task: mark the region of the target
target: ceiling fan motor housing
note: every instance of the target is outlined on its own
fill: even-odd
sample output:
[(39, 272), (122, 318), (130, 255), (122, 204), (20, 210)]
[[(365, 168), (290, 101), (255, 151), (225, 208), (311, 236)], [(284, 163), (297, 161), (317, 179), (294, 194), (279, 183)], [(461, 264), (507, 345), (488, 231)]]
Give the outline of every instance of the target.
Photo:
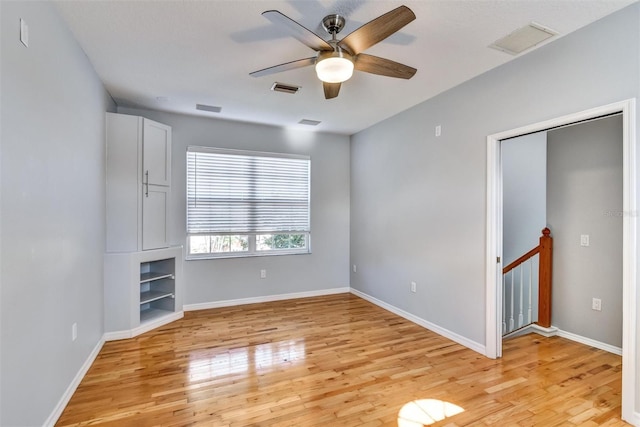
[(339, 33), (344, 27), (345, 23), (345, 19), (343, 16), (336, 14), (332, 14), (324, 17), (322, 21), (322, 25), (326, 32), (334, 36)]
[(329, 58), (343, 58), (348, 60), (354, 62), (353, 56), (348, 52), (340, 47), (336, 45), (334, 47), (334, 51), (319, 51), (316, 58), (316, 63), (317, 63)]

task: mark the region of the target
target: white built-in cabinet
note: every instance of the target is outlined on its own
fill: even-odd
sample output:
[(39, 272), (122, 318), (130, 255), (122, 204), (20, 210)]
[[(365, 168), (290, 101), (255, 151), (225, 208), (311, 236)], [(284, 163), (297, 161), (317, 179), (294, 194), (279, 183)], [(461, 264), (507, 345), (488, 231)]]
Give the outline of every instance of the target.
[(107, 112), (106, 122), (107, 158), (106, 171), (107, 179), (106, 192), (107, 198), (106, 203), (107, 231), (106, 246), (107, 252), (128, 252), (168, 247), (168, 220), (171, 174), (171, 127), (141, 117)]
[(168, 218), (171, 183), (171, 127), (139, 116), (107, 113), (106, 120), (106, 251), (104, 263), (105, 291), (105, 330), (109, 339), (129, 338), (182, 317), (182, 264), (184, 257), (181, 247), (169, 247)]

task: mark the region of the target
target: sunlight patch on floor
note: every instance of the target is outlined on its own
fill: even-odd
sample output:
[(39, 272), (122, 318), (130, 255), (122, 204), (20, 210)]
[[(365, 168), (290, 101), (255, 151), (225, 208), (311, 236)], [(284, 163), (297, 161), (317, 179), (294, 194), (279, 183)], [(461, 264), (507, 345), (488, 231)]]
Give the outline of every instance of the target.
[(398, 417), (398, 427), (420, 427), (433, 424), (446, 418), (464, 412), (464, 409), (454, 404), (436, 399), (422, 399), (412, 401), (404, 405), (399, 412)]
[(197, 382), (234, 374), (245, 374), (249, 372), (259, 374), (288, 365), (293, 365), (305, 360), (305, 340), (291, 340), (279, 342), (260, 344), (255, 346), (243, 347), (219, 353), (215, 350), (196, 351), (190, 354), (190, 358), (188, 370), (190, 382)]

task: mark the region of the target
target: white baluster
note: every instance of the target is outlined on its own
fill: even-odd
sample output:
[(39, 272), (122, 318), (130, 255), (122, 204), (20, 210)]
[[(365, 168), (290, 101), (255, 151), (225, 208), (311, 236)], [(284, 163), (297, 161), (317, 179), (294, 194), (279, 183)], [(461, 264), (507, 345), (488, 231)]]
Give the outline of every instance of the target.
[(528, 301), (528, 309), (527, 324), (531, 324), (532, 322), (532, 297), (533, 273), (532, 275), (533, 267), (533, 259), (535, 259), (535, 257), (534, 256), (531, 260), (529, 271), (529, 287), (528, 292), (529, 296)]
[(502, 312), (502, 331), (503, 335), (506, 334), (507, 330), (506, 321), (506, 275), (503, 275), (502, 297), (502, 305), (503, 303)]
[[(520, 268), (519, 301), (519, 305), (518, 310), (519, 308), (518, 319), (518, 327), (522, 327), (524, 319), (523, 318), (523, 298), (524, 276), (524, 263)], [(530, 261), (525, 262), (529, 264)]]
[(513, 318), (514, 312), (514, 274), (512, 274), (511, 277), (511, 288), (510, 303), (509, 324), (509, 332), (513, 331), (514, 329), (514, 316)]
[[(502, 279), (502, 335), (507, 334), (507, 300), (507, 276), (503, 274)], [(509, 274), (511, 273), (506, 273)]]

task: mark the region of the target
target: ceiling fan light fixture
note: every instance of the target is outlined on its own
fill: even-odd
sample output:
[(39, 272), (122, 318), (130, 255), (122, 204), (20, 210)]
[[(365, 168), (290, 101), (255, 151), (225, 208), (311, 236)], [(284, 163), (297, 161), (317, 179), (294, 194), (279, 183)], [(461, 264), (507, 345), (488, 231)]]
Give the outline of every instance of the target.
[(332, 52), (321, 52), (318, 57), (315, 68), (318, 78), (322, 81), (328, 83), (341, 83), (351, 78), (354, 70), (354, 64), (351, 55), (341, 50), (337, 50)]

